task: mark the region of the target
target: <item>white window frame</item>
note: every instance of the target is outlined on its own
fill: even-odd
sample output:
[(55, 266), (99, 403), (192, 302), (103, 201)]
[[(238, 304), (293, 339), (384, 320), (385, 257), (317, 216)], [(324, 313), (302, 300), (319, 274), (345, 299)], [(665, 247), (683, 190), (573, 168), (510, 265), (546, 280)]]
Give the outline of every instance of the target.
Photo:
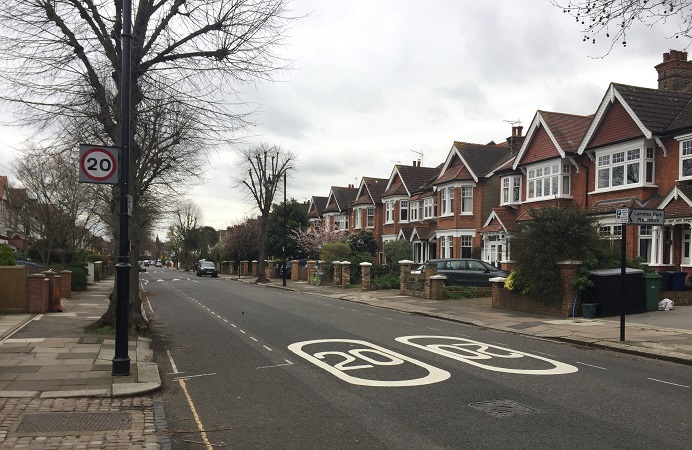
[(454, 214), (454, 187), (449, 187), (440, 189), (440, 217), (445, 217), (450, 216)]
[(454, 238), (451, 234), (447, 236), (440, 236), (440, 250), (441, 258), (453, 258)]
[(375, 207), (367, 207), (366, 210), (366, 227), (369, 228), (374, 228), (375, 226)]
[(473, 215), (473, 193), (474, 189), (473, 186), (461, 186), (461, 205), (460, 210), (461, 208), (460, 215)]
[(519, 175), (512, 175), (501, 178), (501, 205), (513, 205), (521, 203), (521, 197), (522, 177)]
[(407, 223), (409, 220), (408, 214), (409, 210), (409, 201), (407, 200), (400, 200), (399, 203), (399, 222), (402, 223)]
[[(655, 147), (650, 140), (639, 140), (594, 151), (594, 159), (596, 167), (595, 174), (595, 192), (610, 192), (648, 186), (655, 186), (655, 167), (653, 166), (655, 153)], [(638, 165), (638, 169), (635, 173), (639, 181), (628, 181), (628, 174), (631, 166)], [(647, 182), (647, 168), (650, 164), (652, 179)], [(614, 186), (613, 182), (620, 179), (622, 176), (622, 183)], [(607, 175), (607, 185), (603, 184), (604, 176)], [(614, 177), (615, 169), (618, 171), (617, 178)], [(682, 174), (682, 162), (679, 169)]]
[[(469, 235), (460, 235), (460, 251), (461, 249), (460, 258), (472, 258), (472, 253), (473, 237)], [(465, 255), (465, 249), (467, 250)]]
[(424, 213), (423, 218), (427, 219), (436, 218), (436, 210), (435, 206), (436, 206), (437, 197), (436, 196), (427, 198), (424, 200)]
[[(565, 159), (561, 159), (528, 166), (526, 170), (526, 189), (525, 194), (526, 202), (549, 200), (556, 198), (570, 198), (569, 185), (570, 187), (571, 167), (569, 161)], [(546, 187), (550, 193), (545, 194)]]
[(362, 228), (362, 222), (363, 208), (356, 208), (354, 212), (355, 214), (355, 220), (354, 229), (358, 229)]
[[(692, 136), (687, 136), (687, 139), (680, 141), (679, 146), (680, 163), (679, 164), (679, 179), (682, 180), (692, 179)], [(689, 163), (689, 174), (685, 175), (684, 167), (685, 163)]]
[[(652, 263), (654, 255), (653, 243), (654, 239), (653, 232), (653, 226), (649, 225), (640, 225), (638, 232), (638, 247), (637, 251), (639, 256), (645, 259), (647, 263)], [(648, 255), (642, 255), (642, 245), (647, 245), (648, 249)]]
[(415, 222), (419, 220), (419, 214), (418, 216), (419, 210), (419, 202), (415, 201), (417, 202), (409, 202), (409, 221), (411, 222)]
[(394, 223), (394, 205), (395, 201), (393, 200), (388, 200), (384, 202), (385, 212), (384, 224), (389, 224)]

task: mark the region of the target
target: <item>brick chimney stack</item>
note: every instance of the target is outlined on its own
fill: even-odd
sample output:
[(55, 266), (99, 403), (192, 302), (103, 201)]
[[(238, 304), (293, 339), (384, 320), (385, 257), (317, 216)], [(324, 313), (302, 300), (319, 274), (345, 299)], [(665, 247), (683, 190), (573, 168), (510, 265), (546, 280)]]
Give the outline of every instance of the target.
[(655, 66), (658, 74), (658, 89), (671, 90), (681, 92), (692, 92), (692, 61), (688, 61), (688, 53), (683, 51), (673, 50), (663, 54), (663, 62)]
[(525, 136), (523, 136), (523, 126), (512, 126), (512, 135), (506, 139), (510, 150), (513, 155), (516, 155), (521, 147), (525, 139)]

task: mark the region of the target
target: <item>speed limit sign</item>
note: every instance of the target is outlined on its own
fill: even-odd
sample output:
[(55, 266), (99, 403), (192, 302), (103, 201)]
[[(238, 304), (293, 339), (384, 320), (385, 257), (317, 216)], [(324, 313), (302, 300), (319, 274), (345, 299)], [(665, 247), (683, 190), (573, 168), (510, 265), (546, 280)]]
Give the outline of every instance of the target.
[(119, 149), (114, 147), (105, 147), (83, 144), (80, 147), (79, 170), (79, 182), (90, 183), (115, 184), (119, 183), (118, 169), (119, 153)]

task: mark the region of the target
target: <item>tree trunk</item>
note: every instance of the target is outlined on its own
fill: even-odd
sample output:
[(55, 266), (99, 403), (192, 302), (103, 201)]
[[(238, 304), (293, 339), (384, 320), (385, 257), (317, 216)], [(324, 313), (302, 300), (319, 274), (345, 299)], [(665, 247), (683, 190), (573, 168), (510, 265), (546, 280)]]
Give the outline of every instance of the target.
[(268, 213), (263, 213), (261, 217), (260, 228), (260, 246), (259, 251), (258, 272), (256, 282), (259, 283), (267, 283), (268, 281), (266, 277), (266, 266), (265, 262), (266, 258), (266, 239), (267, 231)]

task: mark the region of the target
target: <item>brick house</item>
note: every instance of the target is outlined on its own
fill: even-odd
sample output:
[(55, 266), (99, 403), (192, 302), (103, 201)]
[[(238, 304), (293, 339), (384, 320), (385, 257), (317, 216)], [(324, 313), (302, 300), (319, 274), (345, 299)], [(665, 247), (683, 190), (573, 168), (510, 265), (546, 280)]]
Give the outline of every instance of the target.
[[(410, 216), (411, 210), (415, 210), (417, 214), (422, 208), (425, 219), (436, 217), (434, 198), (426, 199), (413, 205), (409, 204), (413, 194), (429, 180), (437, 174), (439, 168), (429, 167), (421, 167), (420, 161), (415, 161), (409, 166), (399, 164), (395, 165), (389, 178), (385, 190), (380, 198), (383, 206), (383, 221), (381, 239), (381, 249), (387, 242), (399, 239), (410, 239), (411, 235), (402, 230), (412, 230)], [(379, 262), (383, 261), (384, 254), (380, 253)]]
[(314, 233), (319, 234), (324, 231), (323, 212), (326, 206), (328, 197), (312, 196), (308, 204), (308, 212), (309, 224), (310, 228)]
[(487, 217), (480, 231), (482, 238), (482, 259), (498, 267), (501, 262), (510, 260), (508, 236), (516, 228), (517, 222), (527, 218), (528, 209), (537, 207), (554, 206), (583, 205), (589, 162), (587, 157), (578, 154), (577, 150), (594, 116), (583, 116), (545, 111), (537, 111), (516, 155), (512, 160), (511, 165), (506, 163), (497, 168), (495, 173), (499, 181), (497, 185), (499, 207), (495, 207)]
[(363, 177), (359, 186), (354, 203), (353, 201), (351, 223), (351, 231), (356, 233), (365, 230), (370, 230), (378, 243), (378, 246), (381, 241), (383, 217), (383, 213), (382, 194), (384, 193), (388, 180), (383, 178)]
[(588, 181), (586, 205), (600, 220), (602, 234), (621, 232), (621, 226), (615, 223), (615, 210), (622, 207), (660, 208), (665, 210), (665, 224), (661, 226), (629, 226), (627, 236), (628, 257), (641, 256), (656, 270), (678, 270), (692, 273), (692, 261), (690, 255), (690, 226), (692, 222), (692, 118), (692, 62), (688, 61), (686, 52), (672, 50), (663, 55), (663, 62), (654, 67), (658, 74), (658, 90), (612, 83), (607, 90), (591, 124), (578, 150), (579, 154), (588, 156), (590, 163), (589, 170), (592, 175)]
[(484, 219), (489, 216), (492, 210), (499, 203), (499, 179), (494, 174), (494, 169), (514, 158), (506, 143), (482, 145), (455, 141), (433, 185), (437, 196), (438, 212), (435, 236), (437, 240), (438, 258), (463, 257), (480, 257), (481, 238), (478, 232), (483, 226)]
[(327, 232), (348, 232), (350, 228), (349, 219), (353, 203), (356, 199), (356, 195), (359, 190), (351, 184), (347, 187), (332, 186), (328, 197), (326, 205), (323, 211), (323, 218), (324, 230)]

